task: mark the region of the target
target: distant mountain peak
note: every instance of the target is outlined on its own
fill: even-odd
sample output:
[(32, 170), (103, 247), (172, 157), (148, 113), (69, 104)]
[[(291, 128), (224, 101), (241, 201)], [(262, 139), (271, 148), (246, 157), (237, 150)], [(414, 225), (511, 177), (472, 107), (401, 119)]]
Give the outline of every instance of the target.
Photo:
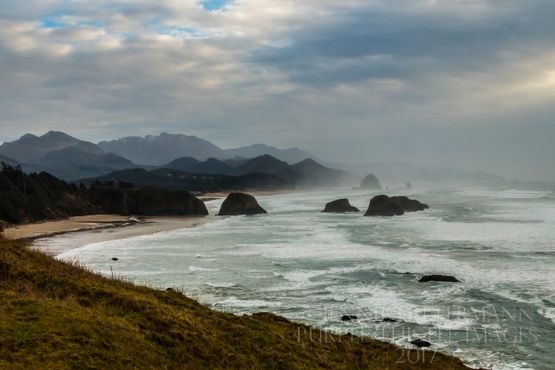
[(242, 174), (257, 173), (277, 175), (289, 170), (289, 166), (287, 162), (278, 159), (273, 156), (265, 154), (247, 161), (247, 162), (238, 167), (238, 172)]
[(256, 161), (254, 160), (260, 161), (264, 160), (273, 161), (284, 163), (286, 162), (281, 160), (269, 154), (263, 154), (252, 159), (252, 161)]
[(186, 157), (194, 158), (200, 161), (204, 161), (211, 157), (219, 160), (255, 158), (262, 155), (269, 155), (290, 164), (296, 163), (305, 158), (315, 158), (310, 154), (297, 148), (281, 149), (260, 143), (232, 149), (223, 149), (208, 141), (193, 135), (177, 134), (163, 132), (157, 135), (148, 135), (143, 137), (133, 136), (107, 141), (103, 141), (98, 144), (104, 151), (114, 153), (127, 158), (136, 163), (159, 166), (170, 163), (175, 160)]
[(35, 139), (39, 138), (35, 135), (28, 133), (21, 136), (19, 140), (29, 140)]
[(65, 133), (58, 131), (50, 131), (40, 137), (30, 134), (23, 135), (20, 139), (0, 145), (0, 154), (13, 159), (21, 163), (34, 163), (42, 158), (50, 152), (61, 150), (74, 146), (79, 146), (81, 150), (86, 151), (90, 153), (99, 155), (104, 153), (101, 149), (94, 144), (89, 142), (79, 140)]
[(303, 160), (298, 163), (302, 163), (314, 165), (321, 165), (313, 159), (311, 158), (307, 158)]
[(69, 135), (65, 133), (60, 131), (51, 130), (42, 136), (43, 138), (54, 137), (62, 137), (75, 139)]
[(225, 150), (230, 157), (253, 158), (263, 155), (269, 155), (277, 159), (291, 164), (296, 163), (306, 158), (316, 158), (309, 153), (297, 148), (280, 149), (275, 147), (264, 144), (254, 144), (238, 148)]
[(161, 165), (185, 157), (190, 157), (200, 160), (205, 160), (211, 157), (218, 158), (226, 157), (224, 151), (220, 148), (206, 140), (192, 136), (188, 136), (181, 134), (171, 134), (164, 132), (158, 135), (150, 135), (142, 137), (134, 136), (108, 141), (103, 141), (98, 144), (101, 148), (107, 152), (111, 152), (130, 159), (136, 163), (152, 165)]
[(293, 165), (293, 167), (302, 167), (309, 168), (307, 167), (316, 168), (321, 168), (326, 167), (319, 163), (315, 160), (311, 158), (307, 158)]

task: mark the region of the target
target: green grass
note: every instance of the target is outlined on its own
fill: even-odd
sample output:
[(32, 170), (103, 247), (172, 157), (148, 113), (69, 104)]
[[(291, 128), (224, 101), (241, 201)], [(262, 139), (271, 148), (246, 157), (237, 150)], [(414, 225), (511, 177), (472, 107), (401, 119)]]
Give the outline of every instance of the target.
[[(0, 368), (19, 369), (107, 369), (224, 369), (228, 368), (309, 369), (323, 368), (348, 369), (466, 369), (458, 359), (449, 356), (427, 352), (425, 358), (413, 364), (397, 362), (402, 354), (401, 349), (393, 345), (367, 338), (333, 335), (312, 329), (312, 341), (308, 334), (311, 329), (271, 314), (264, 313), (241, 317), (213, 311), (176, 292), (160, 291), (98, 276), (77, 266), (57, 261), (38, 252), (29, 250), (21, 243), (0, 240)], [(321, 336), (327, 340), (315, 340)]]

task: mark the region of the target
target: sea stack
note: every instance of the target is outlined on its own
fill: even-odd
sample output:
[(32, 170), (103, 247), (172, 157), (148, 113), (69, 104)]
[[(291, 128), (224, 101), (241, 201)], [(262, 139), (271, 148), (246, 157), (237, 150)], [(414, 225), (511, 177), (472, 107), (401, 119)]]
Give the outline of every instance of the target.
[(324, 210), (321, 212), (326, 213), (340, 213), (359, 212), (360, 210), (350, 204), (348, 199), (340, 199), (327, 203)]
[(391, 198), (386, 195), (379, 195), (371, 199), (370, 204), (365, 216), (397, 216), (402, 215), (406, 212), (414, 212), (426, 210), (430, 206), (404, 196), (396, 196)]
[(372, 190), (379, 190), (381, 189), (381, 185), (377, 177), (372, 174), (370, 174), (364, 178), (361, 183), (361, 189)]
[(372, 198), (369, 205), (368, 209), (365, 214), (365, 216), (398, 216), (404, 214), (404, 210), (398, 205), (389, 197), (386, 195), (379, 195)]
[(223, 203), (220, 209), (219, 216), (238, 215), (248, 215), (265, 214), (267, 213), (258, 203), (256, 199), (252, 196), (248, 194), (240, 193), (230, 193), (226, 199)]

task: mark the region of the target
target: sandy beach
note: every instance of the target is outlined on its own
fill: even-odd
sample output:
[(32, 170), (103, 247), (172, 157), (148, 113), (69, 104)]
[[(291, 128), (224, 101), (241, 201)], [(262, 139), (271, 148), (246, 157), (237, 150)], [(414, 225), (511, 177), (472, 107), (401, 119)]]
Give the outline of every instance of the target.
[(12, 240), (23, 239), (29, 239), (70, 232), (85, 230), (91, 230), (136, 224), (138, 220), (129, 217), (116, 215), (89, 215), (83, 216), (71, 217), (67, 219), (34, 223), (24, 224), (6, 228), (2, 234), (4, 238)]
[(143, 235), (148, 235), (156, 233), (200, 226), (210, 221), (213, 217), (149, 217), (138, 220), (123, 216), (113, 215), (91, 215), (87, 216), (72, 217), (64, 220), (43, 222), (16, 226), (5, 229), (2, 235), (7, 239), (34, 239), (32, 247), (51, 255), (56, 255), (66, 250), (80, 247), (90, 244), (100, 242), (125, 239)]

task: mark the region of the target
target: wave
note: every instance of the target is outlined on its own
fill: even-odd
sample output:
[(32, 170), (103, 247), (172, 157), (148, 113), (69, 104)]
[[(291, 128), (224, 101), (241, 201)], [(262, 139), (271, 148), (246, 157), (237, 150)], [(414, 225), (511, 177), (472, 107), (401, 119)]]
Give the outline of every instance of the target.
[(194, 272), (211, 271), (219, 271), (219, 269), (209, 268), (194, 266), (190, 266), (188, 267), (189, 271)]

